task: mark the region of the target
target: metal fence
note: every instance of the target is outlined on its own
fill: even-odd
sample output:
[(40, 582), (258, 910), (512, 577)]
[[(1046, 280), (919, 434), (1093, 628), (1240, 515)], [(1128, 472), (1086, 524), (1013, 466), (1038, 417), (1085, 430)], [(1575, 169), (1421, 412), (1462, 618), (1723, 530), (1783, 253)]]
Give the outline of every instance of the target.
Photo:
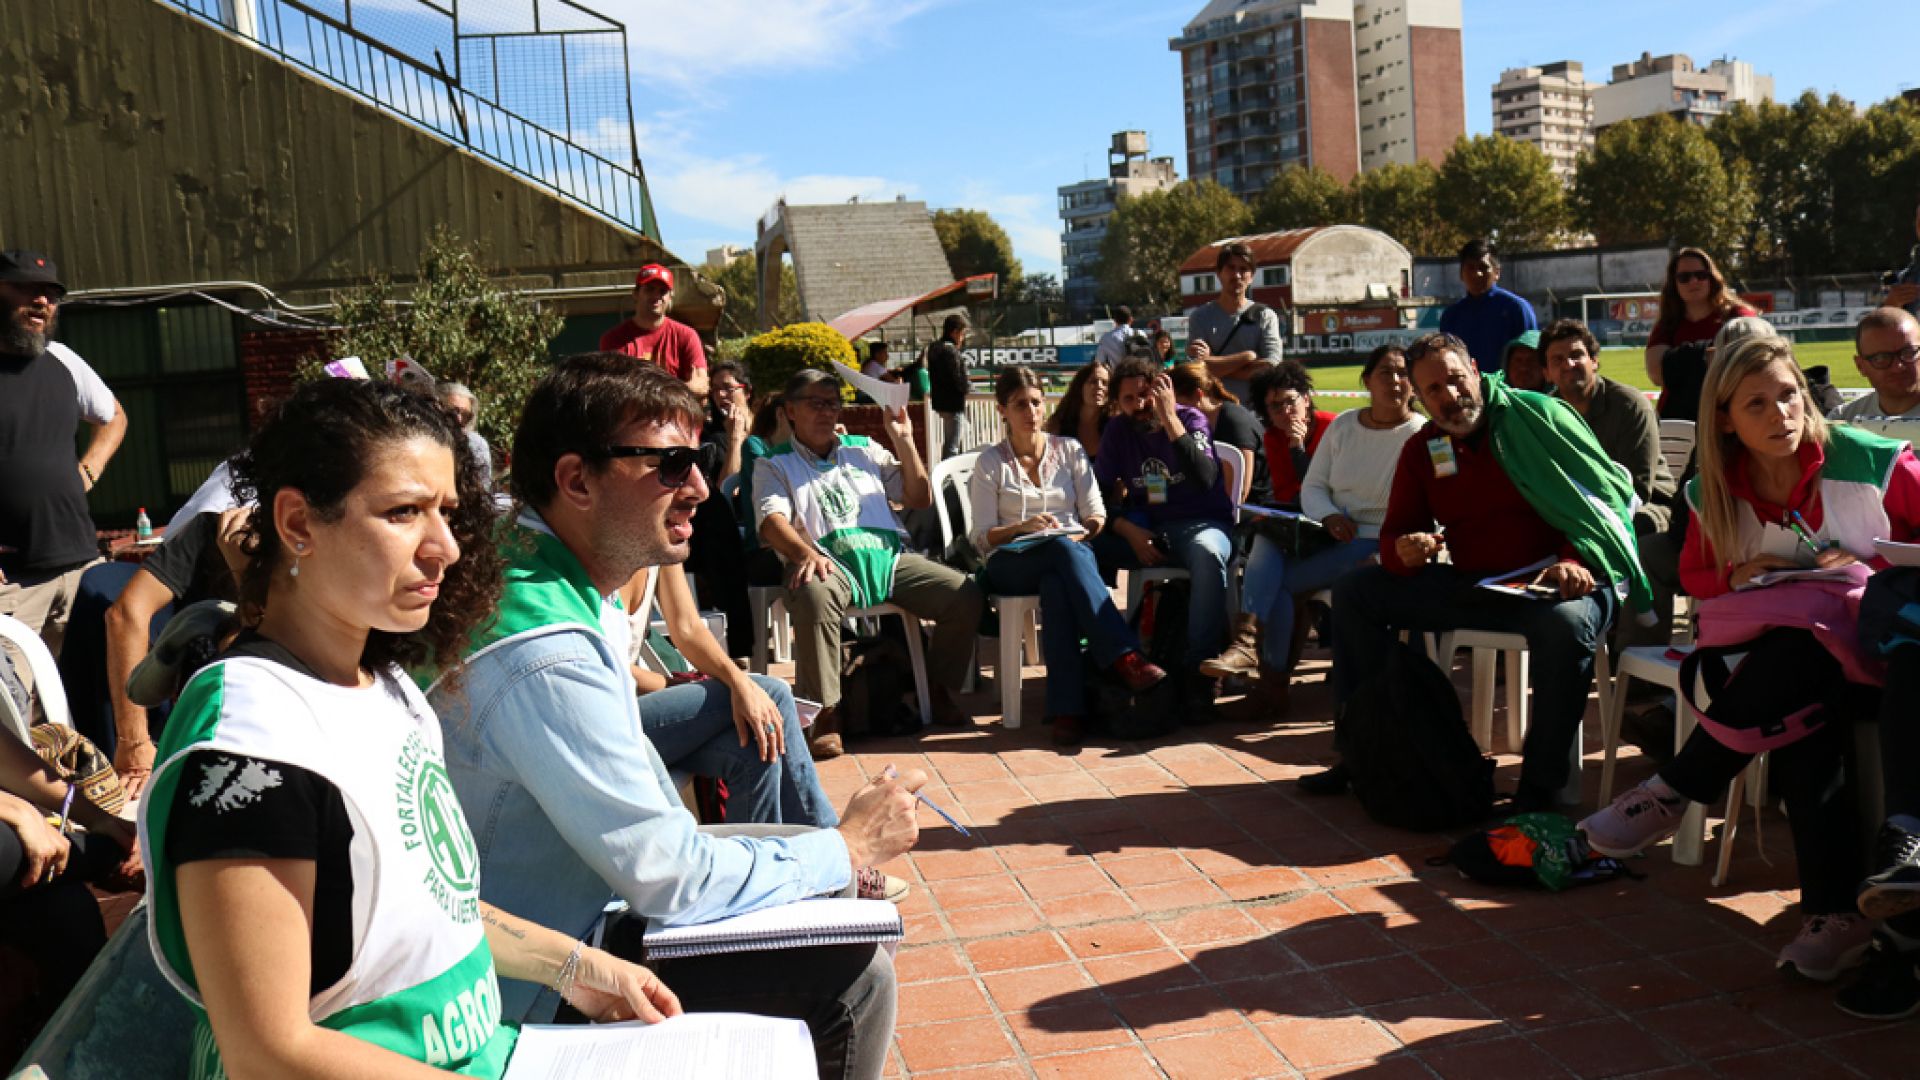
[(625, 27), (568, 0), (385, 0), (375, 4), (346, 0), (164, 0), (240, 36), (272, 54), (628, 229), (659, 240), (657, 225), (640, 167), (633, 133)]

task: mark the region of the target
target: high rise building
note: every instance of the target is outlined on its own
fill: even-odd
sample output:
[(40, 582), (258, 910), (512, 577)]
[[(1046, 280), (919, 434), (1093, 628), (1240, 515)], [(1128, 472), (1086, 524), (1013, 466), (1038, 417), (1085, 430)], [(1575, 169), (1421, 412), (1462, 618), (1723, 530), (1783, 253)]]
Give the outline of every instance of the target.
[(1346, 180), (1365, 167), (1424, 159), (1438, 161), (1465, 130), (1460, 0), (1211, 0), (1168, 45), (1182, 57), (1189, 177), (1214, 179), (1244, 197), (1257, 193), (1286, 165), (1312, 165)]
[(1716, 60), (1700, 70), (1685, 53), (1654, 57), (1645, 52), (1638, 61), (1613, 66), (1610, 82), (1593, 90), (1593, 125), (1596, 132), (1618, 122), (1664, 113), (1693, 124), (1706, 125), (1737, 101), (1757, 102), (1774, 99), (1773, 77), (1756, 74), (1750, 63), (1726, 58)]
[(1097, 295), (1096, 269), (1108, 222), (1120, 198), (1171, 187), (1178, 179), (1171, 157), (1150, 158), (1146, 132), (1126, 131), (1113, 134), (1109, 152), (1108, 176), (1058, 187), (1059, 210), (1062, 221), (1062, 286), (1069, 306), (1080, 311), (1091, 308)]
[(1540, 66), (1507, 69), (1492, 89), (1493, 133), (1538, 145), (1550, 160), (1554, 171), (1564, 181), (1571, 182), (1579, 154), (1593, 145), (1593, 88), (1584, 78), (1583, 65), (1576, 61), (1561, 61)]

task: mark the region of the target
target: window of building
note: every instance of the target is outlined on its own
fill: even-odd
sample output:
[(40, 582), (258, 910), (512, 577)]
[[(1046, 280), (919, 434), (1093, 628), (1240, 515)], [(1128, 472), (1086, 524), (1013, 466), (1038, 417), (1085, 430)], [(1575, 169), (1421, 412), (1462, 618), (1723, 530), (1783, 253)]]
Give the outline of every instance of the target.
[(1259, 281), (1260, 286), (1270, 288), (1290, 286), (1290, 265), (1282, 265), (1264, 267), (1260, 268)]

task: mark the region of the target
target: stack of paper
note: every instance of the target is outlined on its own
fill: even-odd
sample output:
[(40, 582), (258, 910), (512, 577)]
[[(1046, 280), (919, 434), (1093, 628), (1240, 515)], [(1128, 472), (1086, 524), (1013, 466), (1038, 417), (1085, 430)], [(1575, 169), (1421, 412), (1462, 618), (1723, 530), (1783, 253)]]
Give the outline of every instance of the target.
[(640, 1022), (598, 1025), (527, 1025), (521, 1029), (504, 1080), (681, 1080), (692, 1077), (732, 1080), (812, 1080), (818, 1073), (807, 1026), (801, 1020), (726, 1013), (685, 1014), (651, 1025)]

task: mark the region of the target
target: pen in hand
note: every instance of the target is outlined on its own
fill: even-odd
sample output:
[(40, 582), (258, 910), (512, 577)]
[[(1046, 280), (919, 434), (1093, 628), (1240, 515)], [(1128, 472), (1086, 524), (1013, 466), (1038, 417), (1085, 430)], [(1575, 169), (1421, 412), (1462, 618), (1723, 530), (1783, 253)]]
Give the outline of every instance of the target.
[[(914, 797), (920, 802), (931, 809), (962, 835), (971, 837), (971, 833), (966, 827), (962, 825), (950, 814), (920, 792), (914, 792)], [(884, 777), (891, 779), (897, 777), (897, 769), (890, 763), (883, 772)]]

